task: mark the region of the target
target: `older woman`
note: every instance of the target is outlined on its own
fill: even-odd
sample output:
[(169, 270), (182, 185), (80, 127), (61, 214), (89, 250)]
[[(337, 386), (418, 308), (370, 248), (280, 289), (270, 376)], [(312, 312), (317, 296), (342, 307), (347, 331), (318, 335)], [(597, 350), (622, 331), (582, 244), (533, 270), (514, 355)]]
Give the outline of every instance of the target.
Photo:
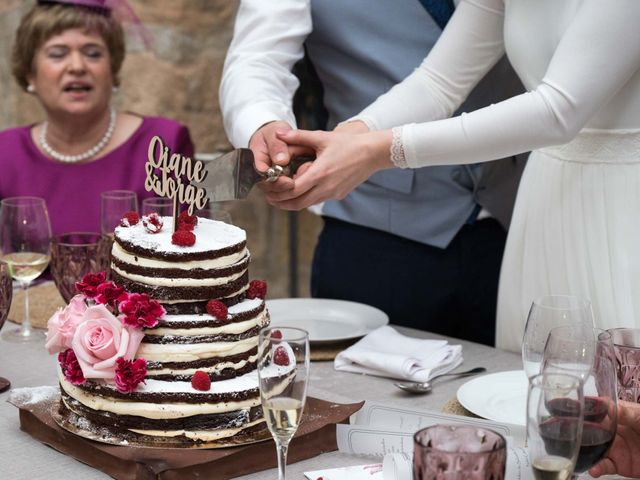
[(123, 29), (104, 0), (58, 0), (38, 3), (26, 14), (17, 30), (12, 59), (14, 77), (20, 86), (39, 100), (46, 115), (45, 122), (6, 130), (0, 133), (0, 198), (22, 195), (34, 195), (47, 199), (54, 234), (69, 231), (99, 231), (100, 192), (115, 189), (136, 190), (139, 198), (152, 195), (144, 190), (145, 166), (149, 141), (155, 135), (159, 135), (171, 150), (189, 156), (193, 156), (193, 146), (187, 128), (169, 119), (116, 112), (111, 105), (111, 95), (119, 84), (118, 76), (125, 54), (125, 45)]

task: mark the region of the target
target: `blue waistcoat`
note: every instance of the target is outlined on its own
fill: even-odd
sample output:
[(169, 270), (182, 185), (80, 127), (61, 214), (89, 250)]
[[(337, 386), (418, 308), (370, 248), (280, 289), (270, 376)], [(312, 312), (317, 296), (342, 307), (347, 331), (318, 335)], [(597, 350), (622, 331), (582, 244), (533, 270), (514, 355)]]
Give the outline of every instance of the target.
[[(306, 41), (306, 48), (324, 88), (324, 104), (329, 114), (328, 128), (356, 114), (412, 72), (422, 61), (439, 37), (441, 30), (417, 0), (312, 0), (313, 29)], [(427, 167), (411, 170), (392, 169), (376, 173), (343, 200), (324, 202), (321, 214), (383, 231), (441, 248), (446, 247), (479, 203), (506, 226), (509, 220), (523, 161), (512, 158), (481, 165)], [(459, 111), (469, 111), (494, 103), (520, 92), (522, 87), (504, 59), (484, 79)]]

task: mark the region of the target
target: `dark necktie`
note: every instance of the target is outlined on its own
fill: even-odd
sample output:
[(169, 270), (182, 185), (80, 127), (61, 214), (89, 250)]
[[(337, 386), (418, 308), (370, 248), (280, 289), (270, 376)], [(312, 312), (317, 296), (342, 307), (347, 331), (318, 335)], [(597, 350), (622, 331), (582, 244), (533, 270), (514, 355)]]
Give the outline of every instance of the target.
[(454, 11), (453, 0), (419, 0), (422, 5), (442, 30), (443, 30)]

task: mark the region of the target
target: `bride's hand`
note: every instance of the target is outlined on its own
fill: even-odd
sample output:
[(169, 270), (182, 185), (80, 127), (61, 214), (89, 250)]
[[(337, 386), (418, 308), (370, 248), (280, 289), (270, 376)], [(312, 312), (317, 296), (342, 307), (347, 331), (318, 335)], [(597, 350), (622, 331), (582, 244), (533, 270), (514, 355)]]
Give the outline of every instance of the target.
[(311, 148), (316, 152), (316, 160), (296, 175), (294, 188), (286, 191), (267, 193), (266, 198), (270, 204), (286, 210), (299, 210), (329, 199), (342, 199), (356, 187), (366, 180), (376, 171), (394, 167), (390, 160), (391, 131), (380, 131), (357, 134), (340, 131), (329, 132), (315, 131), (292, 130), (285, 132), (278, 132), (277, 136), (288, 144)]

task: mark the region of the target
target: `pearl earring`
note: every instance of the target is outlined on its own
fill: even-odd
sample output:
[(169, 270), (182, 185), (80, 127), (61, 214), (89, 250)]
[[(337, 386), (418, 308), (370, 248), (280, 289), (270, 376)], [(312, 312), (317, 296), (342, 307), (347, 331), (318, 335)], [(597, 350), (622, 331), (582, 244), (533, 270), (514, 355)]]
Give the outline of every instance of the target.
[(27, 92), (31, 93), (35, 92), (35, 88), (33, 84), (28, 84), (27, 89), (26, 87)]
[(120, 90), (119, 89), (117, 86), (113, 86), (112, 88), (112, 92), (115, 93), (116, 93)]

